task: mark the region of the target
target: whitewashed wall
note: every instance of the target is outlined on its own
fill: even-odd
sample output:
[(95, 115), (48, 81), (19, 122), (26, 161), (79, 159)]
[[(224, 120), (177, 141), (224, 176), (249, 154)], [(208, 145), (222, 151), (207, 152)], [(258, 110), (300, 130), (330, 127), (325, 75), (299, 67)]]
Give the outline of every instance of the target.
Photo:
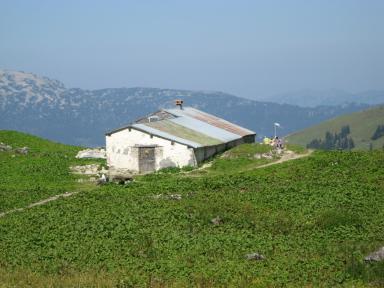
[(151, 136), (148, 134), (132, 128), (130, 132), (128, 128), (106, 136), (106, 142), (107, 162), (109, 167), (113, 169), (119, 169), (138, 173), (139, 168), (138, 157), (138, 149), (134, 145), (159, 145), (155, 150), (156, 163), (155, 164), (156, 170), (163, 168), (170, 167), (196, 166), (197, 165), (193, 149), (181, 144), (174, 142), (173, 146), (171, 141), (155, 136)]

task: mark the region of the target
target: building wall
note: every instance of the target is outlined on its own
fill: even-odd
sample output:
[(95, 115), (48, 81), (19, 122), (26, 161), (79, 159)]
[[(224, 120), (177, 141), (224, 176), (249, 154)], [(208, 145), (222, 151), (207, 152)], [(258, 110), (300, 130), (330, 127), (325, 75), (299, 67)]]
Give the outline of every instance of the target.
[(193, 148), (189, 148), (185, 145), (170, 141), (156, 136), (152, 136), (148, 134), (132, 128), (131, 128), (130, 132), (128, 128), (114, 133), (106, 137), (107, 165), (112, 169), (123, 171), (127, 173), (135, 173), (139, 172), (138, 153), (138, 149), (137, 145), (156, 145), (155, 152), (156, 163), (155, 164), (156, 170), (163, 168), (170, 167), (197, 166)]

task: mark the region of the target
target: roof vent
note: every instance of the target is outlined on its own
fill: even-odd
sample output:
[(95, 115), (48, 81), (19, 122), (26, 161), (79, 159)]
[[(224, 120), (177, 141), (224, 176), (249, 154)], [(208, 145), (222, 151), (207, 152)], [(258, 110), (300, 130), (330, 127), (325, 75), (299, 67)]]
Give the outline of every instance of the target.
[(175, 105), (180, 107), (180, 109), (183, 109), (182, 105), (183, 107), (183, 100), (178, 99), (176, 100), (175, 101)]
[(151, 116), (150, 116), (146, 119), (148, 119), (148, 122), (155, 122), (160, 120), (160, 119), (157, 115), (153, 115)]

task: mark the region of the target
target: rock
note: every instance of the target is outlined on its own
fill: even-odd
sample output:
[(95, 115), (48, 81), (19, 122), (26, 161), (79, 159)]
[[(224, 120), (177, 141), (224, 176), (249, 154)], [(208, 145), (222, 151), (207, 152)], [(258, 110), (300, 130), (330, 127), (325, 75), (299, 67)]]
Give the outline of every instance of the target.
[(218, 216), (216, 217), (212, 219), (211, 218), (211, 223), (214, 225), (218, 225), (222, 224), (222, 220), (220, 216)]
[(248, 254), (244, 257), (248, 260), (256, 260), (260, 261), (261, 260), (265, 260), (265, 257), (262, 255), (256, 252), (253, 253), (249, 254)]
[(108, 179), (104, 173), (103, 173), (99, 179), (97, 181), (97, 185), (103, 185), (107, 183), (108, 181)]
[(106, 153), (105, 149), (99, 148), (101, 149), (87, 149), (79, 151), (75, 157), (78, 158), (92, 158), (97, 159), (101, 158), (102, 159), (106, 159)]
[(262, 156), (262, 158), (269, 159), (273, 159), (273, 155), (270, 153), (263, 153)]
[(20, 154), (27, 155), (29, 151), (29, 148), (27, 147), (23, 147), (21, 148), (17, 148), (15, 151), (15, 152)]
[(256, 159), (261, 159), (262, 158), (262, 154), (257, 153), (253, 155), (253, 158)]
[(99, 169), (99, 165), (97, 164), (90, 164), (88, 165), (71, 166), (70, 168), (71, 172), (75, 174), (88, 175), (96, 175), (100, 172)]
[(181, 200), (182, 198), (183, 197), (179, 194), (171, 194), (167, 197), (171, 200)]
[(122, 185), (131, 183), (133, 180), (134, 179), (130, 176), (124, 176), (122, 175), (118, 176), (114, 175), (113, 178), (109, 178), (111, 182)]
[(177, 200), (181, 200), (182, 198), (183, 197), (179, 194), (172, 194), (168, 195), (158, 194), (153, 196), (154, 199), (160, 199)]
[(365, 257), (364, 260), (367, 262), (376, 262), (383, 261), (384, 259), (384, 245), (383, 247)]
[(1, 153), (3, 151), (8, 151), (12, 150), (12, 147), (8, 145), (4, 144), (6, 143), (0, 142), (0, 149)]

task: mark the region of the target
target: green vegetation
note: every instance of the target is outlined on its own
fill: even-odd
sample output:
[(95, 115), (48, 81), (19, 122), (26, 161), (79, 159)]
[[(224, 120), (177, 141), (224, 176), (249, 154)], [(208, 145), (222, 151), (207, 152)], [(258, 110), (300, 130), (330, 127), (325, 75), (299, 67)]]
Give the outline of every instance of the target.
[(308, 152), (308, 150), (302, 146), (300, 145), (290, 143), (286, 143), (285, 145), (286, 149), (294, 152), (297, 154), (304, 154)]
[(367, 110), (349, 114), (332, 119), (290, 135), (286, 138), (289, 143), (300, 145), (304, 147), (314, 139), (320, 139), (325, 142), (325, 136), (327, 131), (333, 135), (339, 133), (343, 126), (350, 126), (350, 131), (349, 138), (353, 139), (355, 150), (383, 149), (384, 145), (384, 137), (380, 137), (373, 139), (372, 138), (379, 125), (384, 125), (384, 106), (380, 106), (373, 108)]
[(13, 208), (18, 208), (53, 195), (60, 194), (80, 188), (76, 181), (76, 176), (70, 173), (69, 166), (75, 164), (89, 163), (89, 160), (83, 160), (75, 159), (75, 155), (81, 148), (61, 144), (42, 139), (38, 137), (13, 131), (8, 131), (0, 130), (0, 141), (15, 148), (19, 148), (25, 146), (29, 147), (29, 153), (25, 155), (17, 153), (13, 150), (0, 153), (0, 213)]
[[(382, 264), (365, 264), (362, 259), (368, 253), (384, 245), (384, 196), (383, 151), (362, 152), (318, 151), (308, 157), (259, 169), (248, 169), (252, 160), (256, 163), (263, 159), (253, 159), (255, 152), (267, 154), (267, 146), (249, 144), (237, 147), (216, 159), (205, 175), (193, 177), (198, 171), (187, 173), (157, 173), (140, 177), (133, 182), (124, 186), (109, 184), (93, 190), (0, 218), (0, 287), (18, 286), (41, 287), (216, 287), (359, 287), (384, 284)], [(245, 260), (245, 255), (253, 252), (262, 253), (267, 259), (260, 261)], [(181, 199), (156, 196), (180, 194)], [(220, 216), (220, 224), (214, 224), (211, 220)], [(247, 168), (231, 167), (229, 162)], [(215, 166), (222, 161), (228, 161), (224, 166)], [(6, 164), (14, 158), (5, 158)]]
[(349, 136), (350, 132), (350, 128), (349, 125), (342, 127), (340, 133), (335, 133), (333, 134), (328, 131), (326, 132), (324, 141), (321, 139), (313, 139), (308, 145), (307, 143), (307, 148), (321, 149), (326, 150), (350, 150), (354, 148), (354, 143), (353, 139)]

